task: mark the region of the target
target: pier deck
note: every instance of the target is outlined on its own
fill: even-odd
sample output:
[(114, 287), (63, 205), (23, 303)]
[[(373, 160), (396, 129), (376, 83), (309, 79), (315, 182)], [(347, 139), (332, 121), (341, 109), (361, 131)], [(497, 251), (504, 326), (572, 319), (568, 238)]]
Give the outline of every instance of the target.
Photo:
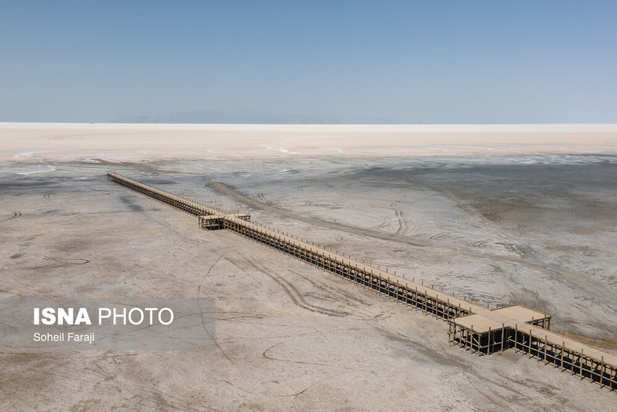
[(447, 321), (449, 325), (449, 343), (485, 355), (511, 348), (537, 358), (580, 377), (599, 384), (612, 390), (617, 389), (617, 356), (550, 331), (551, 316), (518, 305), (492, 310), (397, 275), (366, 264), (352, 258), (262, 226), (250, 221), (250, 215), (245, 213), (229, 213), (168, 193), (114, 173), (108, 173), (109, 180), (145, 194), (198, 217), (199, 227), (208, 230), (228, 230), (277, 250), (377, 292), (395, 300)]

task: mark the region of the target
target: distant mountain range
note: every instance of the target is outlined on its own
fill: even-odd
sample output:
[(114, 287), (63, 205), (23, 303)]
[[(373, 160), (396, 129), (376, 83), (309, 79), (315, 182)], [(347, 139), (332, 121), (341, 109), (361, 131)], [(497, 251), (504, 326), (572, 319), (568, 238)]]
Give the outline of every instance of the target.
[(322, 116), (300, 115), (270, 115), (255, 113), (238, 113), (221, 110), (195, 110), (183, 112), (159, 115), (138, 116), (114, 119), (108, 121), (111, 123), (179, 123), (198, 124), (202, 123), (235, 124), (420, 124), (423, 122), (417, 121), (404, 121), (375, 117), (347, 116)]

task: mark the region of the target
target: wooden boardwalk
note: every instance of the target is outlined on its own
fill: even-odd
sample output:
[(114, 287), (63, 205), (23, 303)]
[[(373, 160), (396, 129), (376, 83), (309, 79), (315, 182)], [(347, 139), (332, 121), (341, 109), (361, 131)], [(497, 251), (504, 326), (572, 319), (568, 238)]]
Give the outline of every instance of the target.
[(588, 379), (612, 390), (617, 389), (617, 356), (581, 343), (550, 331), (551, 316), (518, 305), (491, 310), (473, 303), (374, 267), (352, 258), (262, 226), (250, 221), (250, 215), (245, 213), (229, 213), (168, 193), (114, 173), (108, 173), (108, 179), (173, 206), (198, 217), (199, 228), (211, 230), (226, 229), (323, 269), (403, 303), (449, 322), (449, 340), (451, 345), (457, 345), (480, 354), (487, 354), (512, 348), (571, 372), (583, 379)]

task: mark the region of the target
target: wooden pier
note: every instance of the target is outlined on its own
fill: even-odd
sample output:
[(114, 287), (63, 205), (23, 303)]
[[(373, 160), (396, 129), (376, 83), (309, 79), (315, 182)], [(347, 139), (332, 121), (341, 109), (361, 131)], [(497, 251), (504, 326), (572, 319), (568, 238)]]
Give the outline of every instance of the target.
[(571, 373), (581, 379), (586, 379), (612, 390), (617, 389), (617, 356), (583, 344), (550, 331), (551, 319), (549, 315), (519, 306), (513, 306), (491, 310), (435, 289), (423, 285), (326, 249), (250, 222), (250, 215), (245, 213), (227, 213), (140, 183), (114, 173), (108, 173), (108, 179), (168, 204), (198, 217), (199, 228), (210, 230), (229, 230), (254, 241), (337, 275), (349, 281), (448, 322), (449, 326), (449, 342), (475, 353), (486, 355), (511, 348)]

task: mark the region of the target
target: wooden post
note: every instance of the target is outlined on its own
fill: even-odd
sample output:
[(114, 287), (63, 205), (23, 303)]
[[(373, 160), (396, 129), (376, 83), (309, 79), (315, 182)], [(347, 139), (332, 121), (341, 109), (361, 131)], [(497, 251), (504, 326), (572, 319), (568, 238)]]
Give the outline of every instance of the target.
[(564, 364), (564, 359), (565, 343), (566, 342), (562, 341), (561, 356), (561, 365), (562, 371), (565, 370)]
[(488, 340), (487, 355), (490, 354), (491, 344), (491, 339), (492, 331), (491, 333), (491, 328), (489, 325)]
[(399, 281), (397, 278), (396, 283), (396, 294), (395, 292), (397, 303), (401, 302), (400, 301), (400, 292)]
[(601, 371), (600, 378), (600, 384), (602, 388), (603, 386), (603, 381), (605, 369), (604, 357), (602, 355), (601, 362), (602, 360), (602, 365), (600, 371)]
[(506, 324), (502, 323), (502, 333), (501, 350), (503, 353), (504, 349), (504, 342), (506, 338), (505, 331), (505, 325)]
[[(455, 322), (454, 327), (454, 339), (458, 338), (459, 330), (458, 331), (458, 326)], [(456, 341), (451, 342), (454, 344), (455, 342)], [(460, 342), (460, 338), (459, 337), (459, 342)], [(462, 328), (461, 331), (462, 333)], [(459, 344), (460, 347), (460, 343)]]
[(529, 358), (531, 358), (531, 347), (532, 335), (532, 331), (530, 328), (530, 334), (528, 347), (529, 349)]
[(582, 347), (581, 349), (581, 355), (579, 359), (581, 360), (579, 362), (580, 366), (579, 371), (579, 375), (581, 378), (582, 381), (583, 371), (583, 360), (584, 352)]
[(545, 366), (548, 362), (547, 357), (547, 346), (548, 342), (547, 335), (545, 335), (544, 350), (544, 354)]

